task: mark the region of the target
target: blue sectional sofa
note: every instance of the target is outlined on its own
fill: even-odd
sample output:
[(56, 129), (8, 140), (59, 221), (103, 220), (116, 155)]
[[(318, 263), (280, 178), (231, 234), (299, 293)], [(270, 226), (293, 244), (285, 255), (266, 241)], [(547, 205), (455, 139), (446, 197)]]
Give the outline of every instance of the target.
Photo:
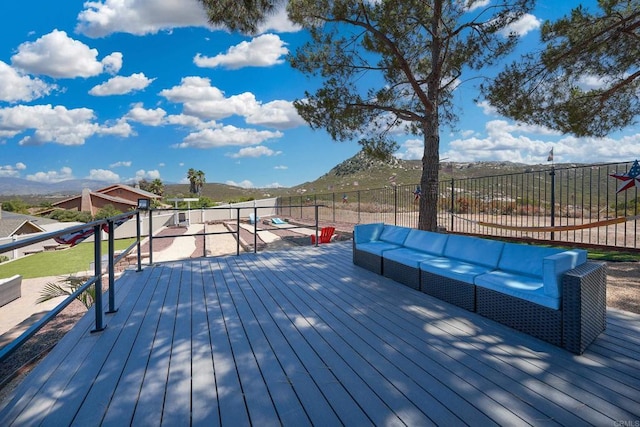
[(436, 233), (378, 223), (358, 225), (354, 229), (353, 260), (355, 264), (450, 303), (454, 304), (579, 354), (604, 330), (606, 319), (606, 267), (604, 263), (588, 262), (586, 250), (567, 250), (504, 242), (461, 235)]

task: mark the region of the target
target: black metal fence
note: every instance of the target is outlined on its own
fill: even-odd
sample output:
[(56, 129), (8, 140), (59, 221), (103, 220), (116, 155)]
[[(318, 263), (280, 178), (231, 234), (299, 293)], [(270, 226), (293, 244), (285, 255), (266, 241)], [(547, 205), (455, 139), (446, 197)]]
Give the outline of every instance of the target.
[[(482, 177), (442, 180), (439, 185), (438, 226), (451, 232), (501, 237), (628, 249), (638, 249), (638, 237), (640, 232), (638, 190), (635, 185), (625, 191), (617, 192), (621, 181), (610, 175), (629, 173), (632, 162), (575, 166), (531, 167), (524, 172)], [(414, 227), (418, 225), (419, 185), (390, 185), (383, 188), (324, 194), (302, 194), (278, 198), (280, 215), (309, 220), (315, 216), (313, 205), (323, 205), (319, 210), (319, 221), (352, 224), (378, 222)], [(296, 205), (300, 207), (288, 208), (284, 205)]]

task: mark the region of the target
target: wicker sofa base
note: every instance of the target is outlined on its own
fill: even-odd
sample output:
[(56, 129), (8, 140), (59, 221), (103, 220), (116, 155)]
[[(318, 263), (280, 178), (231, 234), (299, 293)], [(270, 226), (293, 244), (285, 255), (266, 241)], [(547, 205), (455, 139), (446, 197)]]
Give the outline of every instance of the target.
[(558, 346), (562, 346), (563, 326), (562, 311), (553, 309), (489, 289), (476, 286), (476, 312), (483, 316)]
[(564, 274), (563, 279), (563, 297), (562, 310), (564, 314), (563, 325), (563, 348), (577, 354), (582, 354), (589, 344), (595, 340), (599, 334), (606, 329), (606, 286), (601, 285), (606, 282), (607, 271), (605, 263), (597, 262), (588, 262)]
[(419, 290), (420, 286), (420, 270), (385, 258), (383, 258), (383, 274), (384, 276), (414, 289)]
[(353, 251), (353, 262), (354, 264), (371, 271), (377, 274), (382, 274), (382, 257), (377, 255), (354, 248)]
[(471, 311), (475, 311), (476, 307), (476, 286), (471, 284), (441, 276), (422, 270), (421, 271), (421, 278), (420, 289), (422, 292), (447, 302)]
[(560, 310), (555, 310), (533, 303), (478, 286), (476, 288), (476, 313), (556, 345), (576, 354), (580, 354), (606, 329), (606, 264), (601, 262), (587, 262), (563, 274), (562, 306)]

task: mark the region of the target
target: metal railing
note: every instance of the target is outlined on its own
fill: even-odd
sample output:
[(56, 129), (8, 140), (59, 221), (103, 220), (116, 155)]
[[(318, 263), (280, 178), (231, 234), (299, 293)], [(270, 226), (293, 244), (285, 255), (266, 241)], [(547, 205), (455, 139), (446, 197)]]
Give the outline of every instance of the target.
[[(173, 212), (176, 219), (173, 225), (179, 225), (183, 222), (192, 222), (183, 215), (184, 221), (180, 220), (181, 213), (189, 213), (188, 209), (163, 209), (150, 211), (149, 220), (149, 264), (153, 264), (153, 241), (157, 239), (191, 237), (200, 238), (204, 241), (202, 257), (207, 256), (206, 236), (219, 235), (234, 235), (236, 242), (236, 255), (240, 255), (241, 240), (241, 223), (246, 217), (253, 226), (252, 237), (254, 242), (250, 245), (255, 254), (258, 249), (258, 236), (260, 216), (260, 212), (269, 211), (270, 216), (279, 206), (230, 207), (214, 207), (198, 209), (201, 212), (200, 221), (205, 217), (207, 213), (216, 212), (222, 212), (228, 215), (225, 216), (227, 223), (233, 223), (235, 230), (207, 232), (205, 228), (200, 232), (191, 233), (154, 235), (153, 213), (166, 212)], [(318, 245), (320, 228), (319, 209), (325, 207), (324, 205), (296, 205), (287, 207), (290, 209), (311, 208), (313, 211), (316, 247)], [(285, 230), (291, 230), (309, 228), (306, 224), (298, 226), (290, 224)], [(225, 221), (218, 216), (218, 221)], [(242, 215), (248, 211), (250, 215)], [(227, 214), (235, 211), (235, 215)]]
[[(621, 193), (617, 191), (620, 181), (609, 175), (626, 173), (631, 167), (631, 162), (581, 166), (531, 167), (524, 172), (479, 177), (443, 180), (439, 182), (438, 226), (449, 232), (525, 240), (545, 241), (639, 251), (638, 240), (640, 233), (640, 203), (637, 186)], [(373, 222), (382, 222), (416, 228), (418, 224), (420, 188), (417, 184), (389, 185), (383, 188), (319, 194), (300, 194), (278, 198), (279, 213), (294, 218), (306, 219), (312, 217), (314, 211), (304, 205), (322, 204), (318, 218), (323, 221), (353, 224)], [(296, 209), (286, 208), (289, 205), (301, 205)]]
[[(105, 328), (103, 313), (104, 309), (102, 283), (105, 273), (108, 278), (108, 307), (105, 313), (109, 314), (117, 311), (115, 304), (115, 266), (127, 256), (133, 249), (137, 248), (137, 271), (141, 271), (143, 258), (141, 241), (142, 239), (140, 210), (85, 224), (78, 225), (54, 232), (42, 234), (0, 246), (0, 253), (2, 253), (69, 234), (86, 231), (93, 229), (94, 247), (94, 267), (93, 276), (14, 340), (0, 350), (0, 362), (5, 360), (70, 304), (80, 295), (91, 287), (95, 287), (94, 313), (95, 317), (95, 326), (92, 332), (100, 332)], [(241, 223), (245, 217), (242, 213), (251, 212), (246, 217), (253, 218), (253, 252), (257, 252), (258, 226), (260, 212), (268, 210), (270, 216), (275, 210), (276, 206), (256, 206), (252, 207), (236, 207), (208, 208), (199, 210), (212, 212), (217, 211), (235, 212), (232, 221), (235, 225), (235, 229), (224, 232), (206, 232), (198, 233), (154, 235), (153, 215), (167, 211), (173, 212), (177, 218), (182, 210), (148, 210), (148, 233), (149, 255), (148, 264), (153, 265), (153, 243), (155, 239), (187, 237), (194, 237), (227, 234), (234, 235), (237, 243), (236, 248), (236, 255), (240, 255)], [(129, 218), (135, 214), (136, 228), (136, 237), (134, 242), (126, 249), (116, 256), (114, 243), (115, 225), (118, 221)], [(107, 270), (103, 273), (102, 258), (102, 230), (106, 230), (108, 243)], [(318, 211), (322, 206), (318, 205), (314, 207), (316, 212), (315, 233), (317, 247), (319, 240), (319, 230)], [(285, 230), (292, 230), (309, 227), (290, 224)], [(206, 256), (206, 247), (202, 256)], [(299, 206), (291, 206), (293, 210)]]
[[(140, 211), (135, 211), (104, 219), (25, 239), (0, 246), (1, 253), (68, 234), (93, 229), (94, 247), (94, 269), (93, 276), (59, 304), (47, 313), (18, 337), (0, 350), (0, 362), (4, 361), (30, 338), (34, 335), (77, 298), (81, 294), (93, 286), (95, 287), (94, 311), (95, 315), (95, 326), (92, 332), (102, 331), (104, 328), (102, 279), (105, 274), (102, 267), (102, 230), (106, 230), (108, 237), (108, 264), (106, 273), (108, 278), (108, 313), (116, 312), (115, 301), (115, 277), (114, 266), (119, 262), (130, 252), (137, 247), (138, 251), (137, 268), (141, 272), (140, 242)], [(136, 218), (137, 225), (137, 239), (116, 257), (114, 243), (115, 225), (117, 221), (131, 217), (133, 214)]]

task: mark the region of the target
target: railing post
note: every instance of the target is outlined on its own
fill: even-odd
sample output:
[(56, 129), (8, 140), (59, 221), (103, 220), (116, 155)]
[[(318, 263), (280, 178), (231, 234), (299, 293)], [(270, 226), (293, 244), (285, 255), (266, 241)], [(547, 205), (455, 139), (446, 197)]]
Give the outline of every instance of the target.
[(333, 192), (332, 195), (332, 215), (333, 221), (335, 224), (336, 218), (336, 201), (335, 192)]
[(398, 207), (397, 186), (396, 185), (393, 186), (394, 194), (394, 225), (398, 226), (397, 225), (397, 221)]
[(142, 267), (141, 263), (142, 259), (141, 250), (141, 220), (140, 211), (136, 211), (136, 222), (137, 244), (137, 272), (138, 272), (142, 271)]
[(152, 218), (153, 210), (150, 209), (148, 212), (149, 214), (149, 265), (153, 265), (153, 245), (152, 243), (153, 239), (153, 233)]
[(455, 182), (454, 178), (451, 178), (451, 192), (450, 213), (450, 232), (454, 232), (454, 220), (455, 198)]
[(115, 228), (113, 220), (107, 220), (108, 228), (108, 271), (109, 293), (109, 308), (106, 314), (112, 314), (118, 311), (115, 307), (115, 277), (114, 279), (115, 271), (114, 261), (115, 257), (115, 249), (114, 240)]
[(101, 225), (94, 225), (94, 270), (95, 280), (94, 284), (95, 296), (94, 302), (95, 316), (95, 329), (90, 332), (98, 332), (103, 330), (104, 328), (103, 324), (102, 289), (101, 242)]
[[(555, 170), (554, 166), (552, 166), (550, 174), (551, 178), (551, 211), (550, 213), (551, 217), (550, 219), (551, 223), (551, 227), (555, 227)], [(550, 239), (554, 241), (555, 233), (552, 231), (550, 235)]]
[(360, 190), (358, 190), (357, 193), (357, 202), (358, 222), (356, 223), (360, 224), (361, 222), (361, 200)]
[(257, 208), (254, 204), (254, 237), (254, 253), (257, 253), (257, 227), (258, 221), (257, 212)]
[(237, 212), (236, 221), (236, 229), (237, 237), (236, 235), (237, 247), (237, 251), (236, 255), (239, 256), (240, 254), (240, 208), (236, 208)]
[(319, 225), (318, 210), (319, 208), (317, 204), (315, 204), (315, 246), (318, 246), (319, 242)]

